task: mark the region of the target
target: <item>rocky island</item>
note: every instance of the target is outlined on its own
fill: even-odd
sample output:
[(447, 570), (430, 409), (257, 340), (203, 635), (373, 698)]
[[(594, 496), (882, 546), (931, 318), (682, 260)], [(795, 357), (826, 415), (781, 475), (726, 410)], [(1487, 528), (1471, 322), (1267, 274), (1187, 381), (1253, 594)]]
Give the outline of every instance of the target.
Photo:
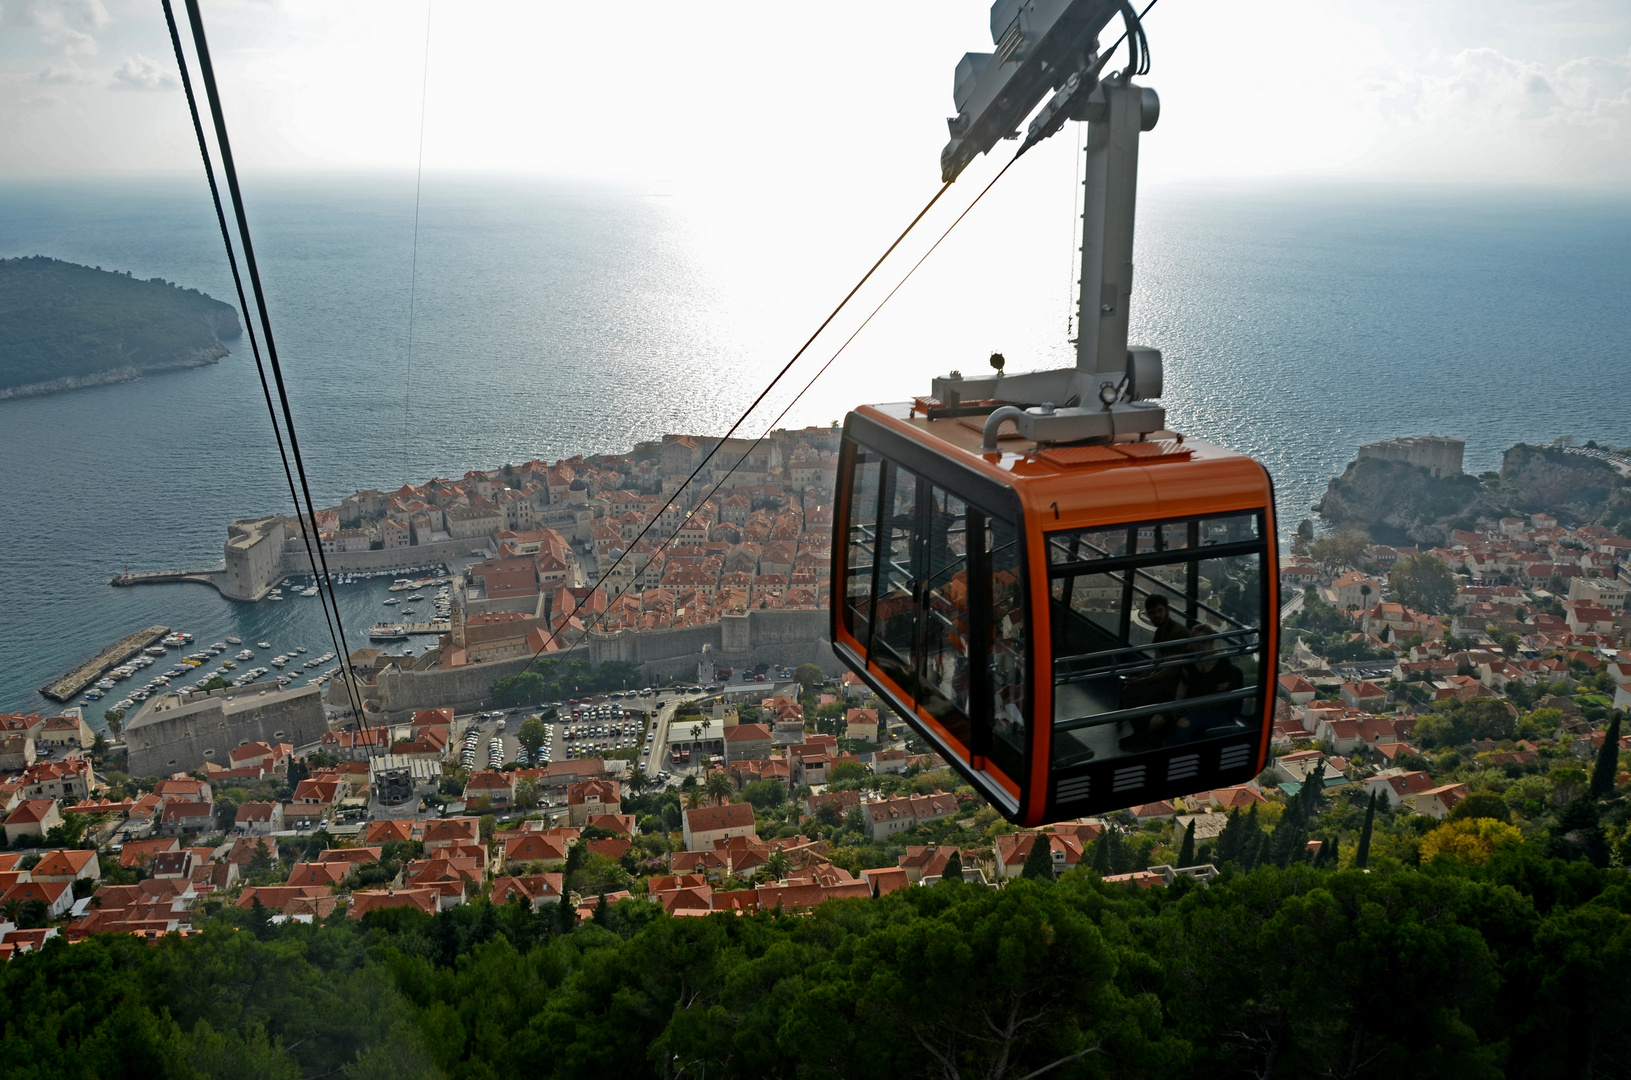
[(158, 278), (136, 279), (129, 275), (40, 256), (0, 259), (0, 400), (136, 379), (147, 373), (215, 363), (230, 353), (221, 340), (242, 334), (236, 309), (197, 290), (184, 288)]
[(1461, 440), (1427, 436), (1365, 445), (1340, 476), (1333, 478), (1314, 509), (1331, 528), (1365, 533), (1383, 543), (1412, 543), (1430, 546), (1447, 543), (1454, 530), (1475, 530), (1481, 524), (1542, 511), (1574, 526), (1594, 525), (1631, 530), (1631, 456), (1588, 442), (1583, 447), (1561, 442), (1545, 447), (1520, 443), (1503, 452), (1501, 470), (1473, 476), (1461, 471)]

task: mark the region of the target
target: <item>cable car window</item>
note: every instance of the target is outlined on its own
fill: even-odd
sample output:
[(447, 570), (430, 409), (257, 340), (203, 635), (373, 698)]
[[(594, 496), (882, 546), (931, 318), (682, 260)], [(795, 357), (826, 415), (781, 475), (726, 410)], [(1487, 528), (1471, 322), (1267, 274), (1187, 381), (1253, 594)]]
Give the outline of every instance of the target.
[[(966, 742), (969, 710), (969, 595), (966, 502), (937, 487), (931, 487), (927, 508), (927, 553), (928, 588), (923, 630), (924, 635), (922, 679), (926, 706)], [(941, 715), (946, 710), (935, 706), (941, 703), (955, 711), (957, 716)]]
[(1053, 761), (1057, 768), (1245, 731), (1256, 720), (1265, 669), (1260, 655), (1266, 545), (1261, 514), (1251, 513), (1055, 533), (1048, 536), (1050, 602), (1054, 647)]
[(850, 496), (848, 546), (845, 561), (845, 614), (849, 629), (864, 649), (869, 645), (878, 512), (880, 491), (880, 457), (873, 451), (857, 447)]
[(1027, 737), (1025, 641), (1026, 637), (1024, 594), (1020, 572), (1021, 538), (1015, 524), (999, 519), (989, 519), (985, 531), (991, 603), (990, 651), (988, 661), (994, 760), (1009, 777), (1022, 776)]
[(918, 619), (919, 546), (917, 542), (917, 475), (888, 461), (882, 467), (882, 499), (883, 515), (878, 528), (879, 551), (873, 635), (869, 650), (872, 659), (906, 692), (916, 698), (913, 655)]

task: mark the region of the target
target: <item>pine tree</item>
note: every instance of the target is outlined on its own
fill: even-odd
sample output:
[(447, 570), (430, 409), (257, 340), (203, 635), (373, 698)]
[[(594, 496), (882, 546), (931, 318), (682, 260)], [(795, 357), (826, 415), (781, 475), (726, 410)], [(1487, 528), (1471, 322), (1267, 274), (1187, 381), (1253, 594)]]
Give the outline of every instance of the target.
[(1358, 869), (1363, 869), (1367, 867), (1375, 814), (1377, 806), (1378, 794), (1373, 791), (1368, 802), (1353, 866)]
[(1603, 744), (1599, 750), (1590, 779), (1590, 794), (1598, 799), (1610, 797), (1614, 792), (1618, 766), (1618, 754), (1622, 714), (1615, 711), (1606, 732)]
[(1194, 865), (1195, 859), (1195, 822), (1192, 817), (1185, 830), (1178, 855), (1177, 866), (1181, 868)]
[(941, 883), (953, 882), (962, 884), (962, 867), (959, 850), (953, 849), (943, 869), (941, 879)]
[[(1022, 876), (1026, 878), (1051, 881), (1054, 877), (1051, 849), (1051, 841), (1046, 834), (1037, 834), (1034, 838), (1022, 868)], [(1098, 871), (1099, 850), (1104, 841), (1102, 835), (1094, 850), (1094, 868)], [(1099, 870), (1102, 876), (1106, 871)]]

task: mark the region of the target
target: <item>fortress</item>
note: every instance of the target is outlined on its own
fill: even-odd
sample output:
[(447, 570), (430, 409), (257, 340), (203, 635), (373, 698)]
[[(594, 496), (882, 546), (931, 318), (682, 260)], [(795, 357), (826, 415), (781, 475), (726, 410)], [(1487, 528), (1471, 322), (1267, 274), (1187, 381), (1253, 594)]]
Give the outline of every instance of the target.
[(1463, 471), (1464, 439), (1428, 435), (1416, 437), (1405, 437), (1361, 445), (1358, 452), (1358, 459), (1372, 458), (1402, 462), (1426, 469), (1436, 478), (1460, 475)]

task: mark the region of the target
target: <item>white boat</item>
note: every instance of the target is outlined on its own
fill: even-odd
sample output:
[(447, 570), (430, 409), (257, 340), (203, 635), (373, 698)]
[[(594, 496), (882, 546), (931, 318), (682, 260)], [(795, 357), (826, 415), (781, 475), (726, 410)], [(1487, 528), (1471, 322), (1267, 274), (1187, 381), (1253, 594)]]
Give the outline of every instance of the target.
[(304, 646), (297, 646), (296, 649), (297, 652), (303, 654), (309, 650)]
[(242, 661), (246, 661), (254, 658), (255, 655), (253, 651), (246, 648), (235, 655), (235, 659)]
[(259, 648), (265, 649), (269, 649), (273, 646), (268, 642), (264, 641), (260, 641), (256, 643)]
[(271, 601), (281, 601), (285, 600), (285, 597), (281, 595), (276, 594), (270, 595), (267, 599)]
[(235, 636), (229, 636), (225, 639), (228, 644), (238, 645), (242, 645), (242, 639)]
[(166, 655), (167, 651), (163, 645), (152, 645), (143, 650), (149, 656), (161, 657)]
[(400, 599), (395, 597), (390, 597), (381, 602), (385, 605), (394, 605), (400, 603)]
[(313, 597), (317, 596), (319, 591), (314, 585), (300, 590), (300, 595), (304, 597)]

